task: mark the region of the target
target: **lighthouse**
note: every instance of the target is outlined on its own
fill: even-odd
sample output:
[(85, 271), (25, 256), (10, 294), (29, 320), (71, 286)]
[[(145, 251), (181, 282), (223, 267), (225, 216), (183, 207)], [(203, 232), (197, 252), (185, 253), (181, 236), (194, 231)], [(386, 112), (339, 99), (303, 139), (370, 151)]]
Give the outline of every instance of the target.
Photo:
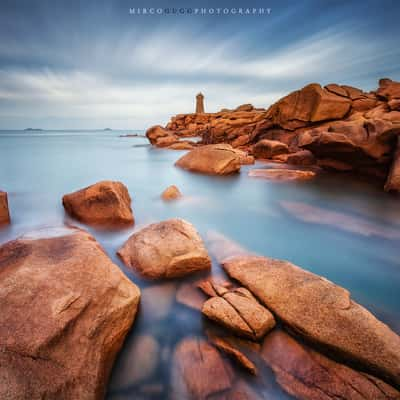
[(195, 112), (200, 114), (205, 112), (204, 109), (204, 96), (201, 92), (197, 94), (196, 99), (196, 110)]

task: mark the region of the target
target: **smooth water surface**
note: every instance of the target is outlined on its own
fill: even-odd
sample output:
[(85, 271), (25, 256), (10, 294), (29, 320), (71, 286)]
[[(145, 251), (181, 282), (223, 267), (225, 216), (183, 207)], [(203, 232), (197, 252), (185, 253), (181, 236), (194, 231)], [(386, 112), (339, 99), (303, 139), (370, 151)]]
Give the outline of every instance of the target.
[[(146, 224), (174, 217), (184, 218), (193, 224), (205, 239), (211, 230), (222, 234), (252, 251), (272, 257), (285, 259), (323, 276), (350, 290), (354, 299), (367, 307), (396, 331), (400, 331), (400, 205), (398, 197), (384, 193), (379, 186), (340, 175), (323, 174), (312, 181), (295, 183), (276, 183), (247, 176), (247, 170), (265, 165), (245, 166), (239, 175), (226, 177), (214, 177), (191, 173), (174, 167), (174, 162), (185, 152), (151, 148), (144, 137), (119, 137), (133, 131), (82, 131), (4, 132), (0, 133), (0, 189), (8, 192), (12, 224), (0, 231), (0, 244), (39, 227), (76, 223), (65, 215), (61, 201), (63, 195), (102, 180), (119, 180), (128, 187), (133, 201), (132, 205), (136, 222), (132, 229), (116, 232), (98, 231), (88, 228), (105, 248), (111, 258), (142, 288), (152, 285), (125, 269), (115, 253), (133, 231)], [(171, 388), (170, 373), (171, 356), (175, 345), (181, 338), (192, 335), (203, 335), (206, 323), (199, 313), (175, 301), (175, 293), (183, 280), (165, 284), (155, 291), (156, 304), (143, 303), (136, 322), (115, 365), (108, 395), (108, 399), (167, 398)], [(283, 208), (284, 202), (303, 203), (344, 215), (344, 219), (334, 225), (304, 222)], [(151, 373), (143, 379), (134, 367), (136, 356), (134, 350), (137, 338), (150, 335), (153, 339), (151, 346), (157, 360), (146, 360)], [(171, 184), (177, 185), (183, 194), (183, 199), (173, 203), (162, 203), (160, 193)], [(258, 389), (263, 395), (268, 388), (268, 398), (289, 398), (275, 383)], [(149, 315), (157, 304), (169, 304), (169, 312), (163, 316)], [(365, 226), (378, 228), (369, 235), (363, 230)], [(265, 380), (273, 382), (273, 375), (266, 370)], [(214, 260), (213, 269), (219, 268)]]

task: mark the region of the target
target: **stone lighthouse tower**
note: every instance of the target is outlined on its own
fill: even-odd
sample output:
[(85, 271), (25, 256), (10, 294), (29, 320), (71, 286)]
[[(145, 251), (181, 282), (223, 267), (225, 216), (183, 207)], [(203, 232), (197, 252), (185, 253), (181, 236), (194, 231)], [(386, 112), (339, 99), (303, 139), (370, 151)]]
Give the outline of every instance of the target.
[(204, 96), (201, 92), (197, 94), (196, 99), (196, 113), (204, 113)]

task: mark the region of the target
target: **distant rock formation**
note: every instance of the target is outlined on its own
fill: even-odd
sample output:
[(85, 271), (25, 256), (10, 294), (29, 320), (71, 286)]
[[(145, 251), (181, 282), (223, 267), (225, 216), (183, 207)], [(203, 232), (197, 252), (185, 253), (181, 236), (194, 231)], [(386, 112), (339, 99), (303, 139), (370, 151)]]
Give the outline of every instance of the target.
[[(313, 162), (323, 168), (338, 171), (349, 171), (374, 177), (386, 181), (385, 190), (400, 191), (399, 165), (397, 147), (397, 138), (400, 133), (400, 83), (386, 78), (380, 80), (378, 90), (367, 93), (357, 88), (345, 85), (329, 84), (323, 87), (316, 83), (312, 83), (287, 95), (266, 109), (255, 108), (250, 104), (244, 104), (233, 110), (225, 109), (215, 113), (180, 114), (173, 117), (165, 128), (158, 127), (158, 136), (163, 136), (158, 141), (153, 139), (155, 127), (148, 129), (147, 136), (153, 145), (168, 147), (179, 141), (181, 137), (200, 136), (203, 140), (197, 145), (227, 143), (238, 149), (244, 150), (258, 158), (264, 158), (268, 152), (262, 151), (259, 142), (265, 139), (280, 142), (287, 146), (290, 160), (290, 154), (296, 153), (303, 156), (299, 151), (308, 150), (307, 164)], [(274, 157), (275, 152), (271, 150), (269, 154)]]

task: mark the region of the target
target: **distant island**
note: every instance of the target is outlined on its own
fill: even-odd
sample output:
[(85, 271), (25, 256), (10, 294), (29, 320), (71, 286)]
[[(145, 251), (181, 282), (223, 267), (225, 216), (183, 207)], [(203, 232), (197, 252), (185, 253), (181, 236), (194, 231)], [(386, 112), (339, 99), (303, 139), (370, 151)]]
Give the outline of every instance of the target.
[(43, 129), (37, 128), (28, 128), (24, 129), (24, 131), (43, 131)]
[(110, 128), (105, 128), (104, 131), (112, 131), (112, 129)]

